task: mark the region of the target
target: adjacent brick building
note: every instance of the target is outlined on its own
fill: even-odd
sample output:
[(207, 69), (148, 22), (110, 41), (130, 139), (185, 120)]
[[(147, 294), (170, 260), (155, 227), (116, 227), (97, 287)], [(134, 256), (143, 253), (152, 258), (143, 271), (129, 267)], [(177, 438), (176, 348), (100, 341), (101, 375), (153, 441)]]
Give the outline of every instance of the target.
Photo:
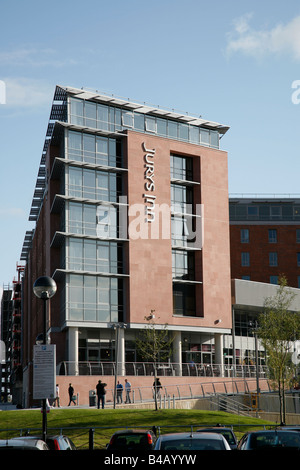
[(231, 262), (231, 278), (236, 279), (242, 279), (277, 284), (280, 276), (286, 276), (289, 286), (300, 288), (300, 199), (294, 198), (269, 198), (257, 197), (252, 199), (248, 198), (235, 198), (231, 197), (229, 201), (230, 211), (230, 240)]

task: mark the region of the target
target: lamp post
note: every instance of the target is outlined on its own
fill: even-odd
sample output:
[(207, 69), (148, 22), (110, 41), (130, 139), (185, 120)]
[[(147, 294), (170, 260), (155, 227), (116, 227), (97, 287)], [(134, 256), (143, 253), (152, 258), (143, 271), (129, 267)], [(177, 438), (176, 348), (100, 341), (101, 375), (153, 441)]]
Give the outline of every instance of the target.
[[(35, 282), (33, 286), (33, 291), (36, 296), (37, 297), (43, 300), (43, 344), (46, 345), (47, 343), (47, 321), (46, 323), (47, 317), (47, 300), (53, 297), (56, 292), (57, 288), (55, 281), (51, 277), (47, 276), (43, 276), (38, 278)], [(42, 402), (43, 402), (43, 407), (42, 411), (43, 413), (43, 439), (46, 443), (47, 429), (47, 418), (46, 401), (45, 397)]]
[(260, 403), (259, 404), (260, 400), (259, 394), (260, 396), (259, 376), (259, 370), (258, 351), (258, 341), (257, 334), (258, 324), (257, 320), (255, 320), (249, 322), (250, 327), (251, 327), (254, 334), (255, 344), (255, 354), (256, 374), (256, 378), (257, 398), (257, 411), (259, 411)]

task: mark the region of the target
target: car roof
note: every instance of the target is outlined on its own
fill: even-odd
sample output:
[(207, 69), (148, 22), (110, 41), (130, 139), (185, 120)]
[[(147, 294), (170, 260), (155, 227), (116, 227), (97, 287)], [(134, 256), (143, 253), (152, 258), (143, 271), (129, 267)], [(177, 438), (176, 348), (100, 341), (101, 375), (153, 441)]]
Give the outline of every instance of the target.
[(114, 433), (114, 435), (123, 434), (130, 434), (147, 433), (153, 433), (153, 431), (148, 429), (122, 429), (124, 430), (119, 430)]
[(47, 445), (41, 439), (31, 438), (32, 439), (24, 438), (26, 439), (18, 438), (13, 438), (9, 439), (4, 439), (0, 440), (0, 447), (45, 447)]
[(222, 435), (220, 434), (209, 432), (194, 433), (188, 432), (184, 432), (186, 433), (175, 433), (163, 434), (159, 436), (161, 440), (162, 439), (165, 440), (177, 438), (181, 438), (186, 439), (186, 438), (199, 439), (210, 439), (223, 440), (224, 439)]
[(197, 432), (201, 432), (205, 431), (206, 432), (215, 431), (216, 433), (219, 432), (224, 431), (228, 431), (233, 432), (233, 430), (229, 427), (216, 426), (214, 427), (205, 427), (197, 429)]

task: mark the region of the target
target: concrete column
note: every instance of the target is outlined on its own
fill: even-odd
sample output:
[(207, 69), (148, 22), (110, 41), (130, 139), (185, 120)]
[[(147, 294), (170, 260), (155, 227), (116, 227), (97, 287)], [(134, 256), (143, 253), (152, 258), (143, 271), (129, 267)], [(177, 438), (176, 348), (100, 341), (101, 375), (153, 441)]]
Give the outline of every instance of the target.
[(121, 376), (125, 376), (125, 329), (123, 328), (116, 328), (116, 343), (118, 340), (118, 359), (117, 357), (118, 367), (117, 374)]
[(220, 366), (220, 368), (221, 376), (224, 377), (224, 369), (223, 350), (223, 335), (218, 333), (215, 333), (214, 338), (215, 336), (215, 363)]
[(175, 331), (174, 333), (173, 348), (173, 358), (174, 366), (176, 373), (177, 376), (182, 376), (182, 348), (181, 331)]
[(68, 371), (69, 375), (79, 375), (78, 353), (78, 328), (72, 327), (71, 326), (68, 330), (68, 358), (69, 364)]

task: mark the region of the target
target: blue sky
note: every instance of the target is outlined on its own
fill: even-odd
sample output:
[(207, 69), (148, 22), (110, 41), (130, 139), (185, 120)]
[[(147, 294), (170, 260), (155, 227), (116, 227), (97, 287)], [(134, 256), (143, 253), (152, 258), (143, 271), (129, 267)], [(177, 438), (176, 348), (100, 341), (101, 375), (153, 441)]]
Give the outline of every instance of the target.
[(229, 193), (280, 194), (300, 194), (299, 181), (300, 165), (299, 160), (300, 92), (300, 5), (297, 0), (279, 1), (217, 0), (213, 2), (198, 0), (152, 0), (148, 2), (141, 0), (84, 0), (53, 0), (49, 3), (33, 0), (2, 0), (0, 7), (0, 79), (5, 85), (5, 103), (0, 104), (0, 214), (1, 220), (0, 243), (0, 288), (13, 280), (21, 251), (25, 232), (35, 226), (28, 218), (45, 136), (55, 84), (89, 88), (138, 101), (186, 112), (228, 125), (230, 129), (221, 142), (222, 149), (228, 151)]

